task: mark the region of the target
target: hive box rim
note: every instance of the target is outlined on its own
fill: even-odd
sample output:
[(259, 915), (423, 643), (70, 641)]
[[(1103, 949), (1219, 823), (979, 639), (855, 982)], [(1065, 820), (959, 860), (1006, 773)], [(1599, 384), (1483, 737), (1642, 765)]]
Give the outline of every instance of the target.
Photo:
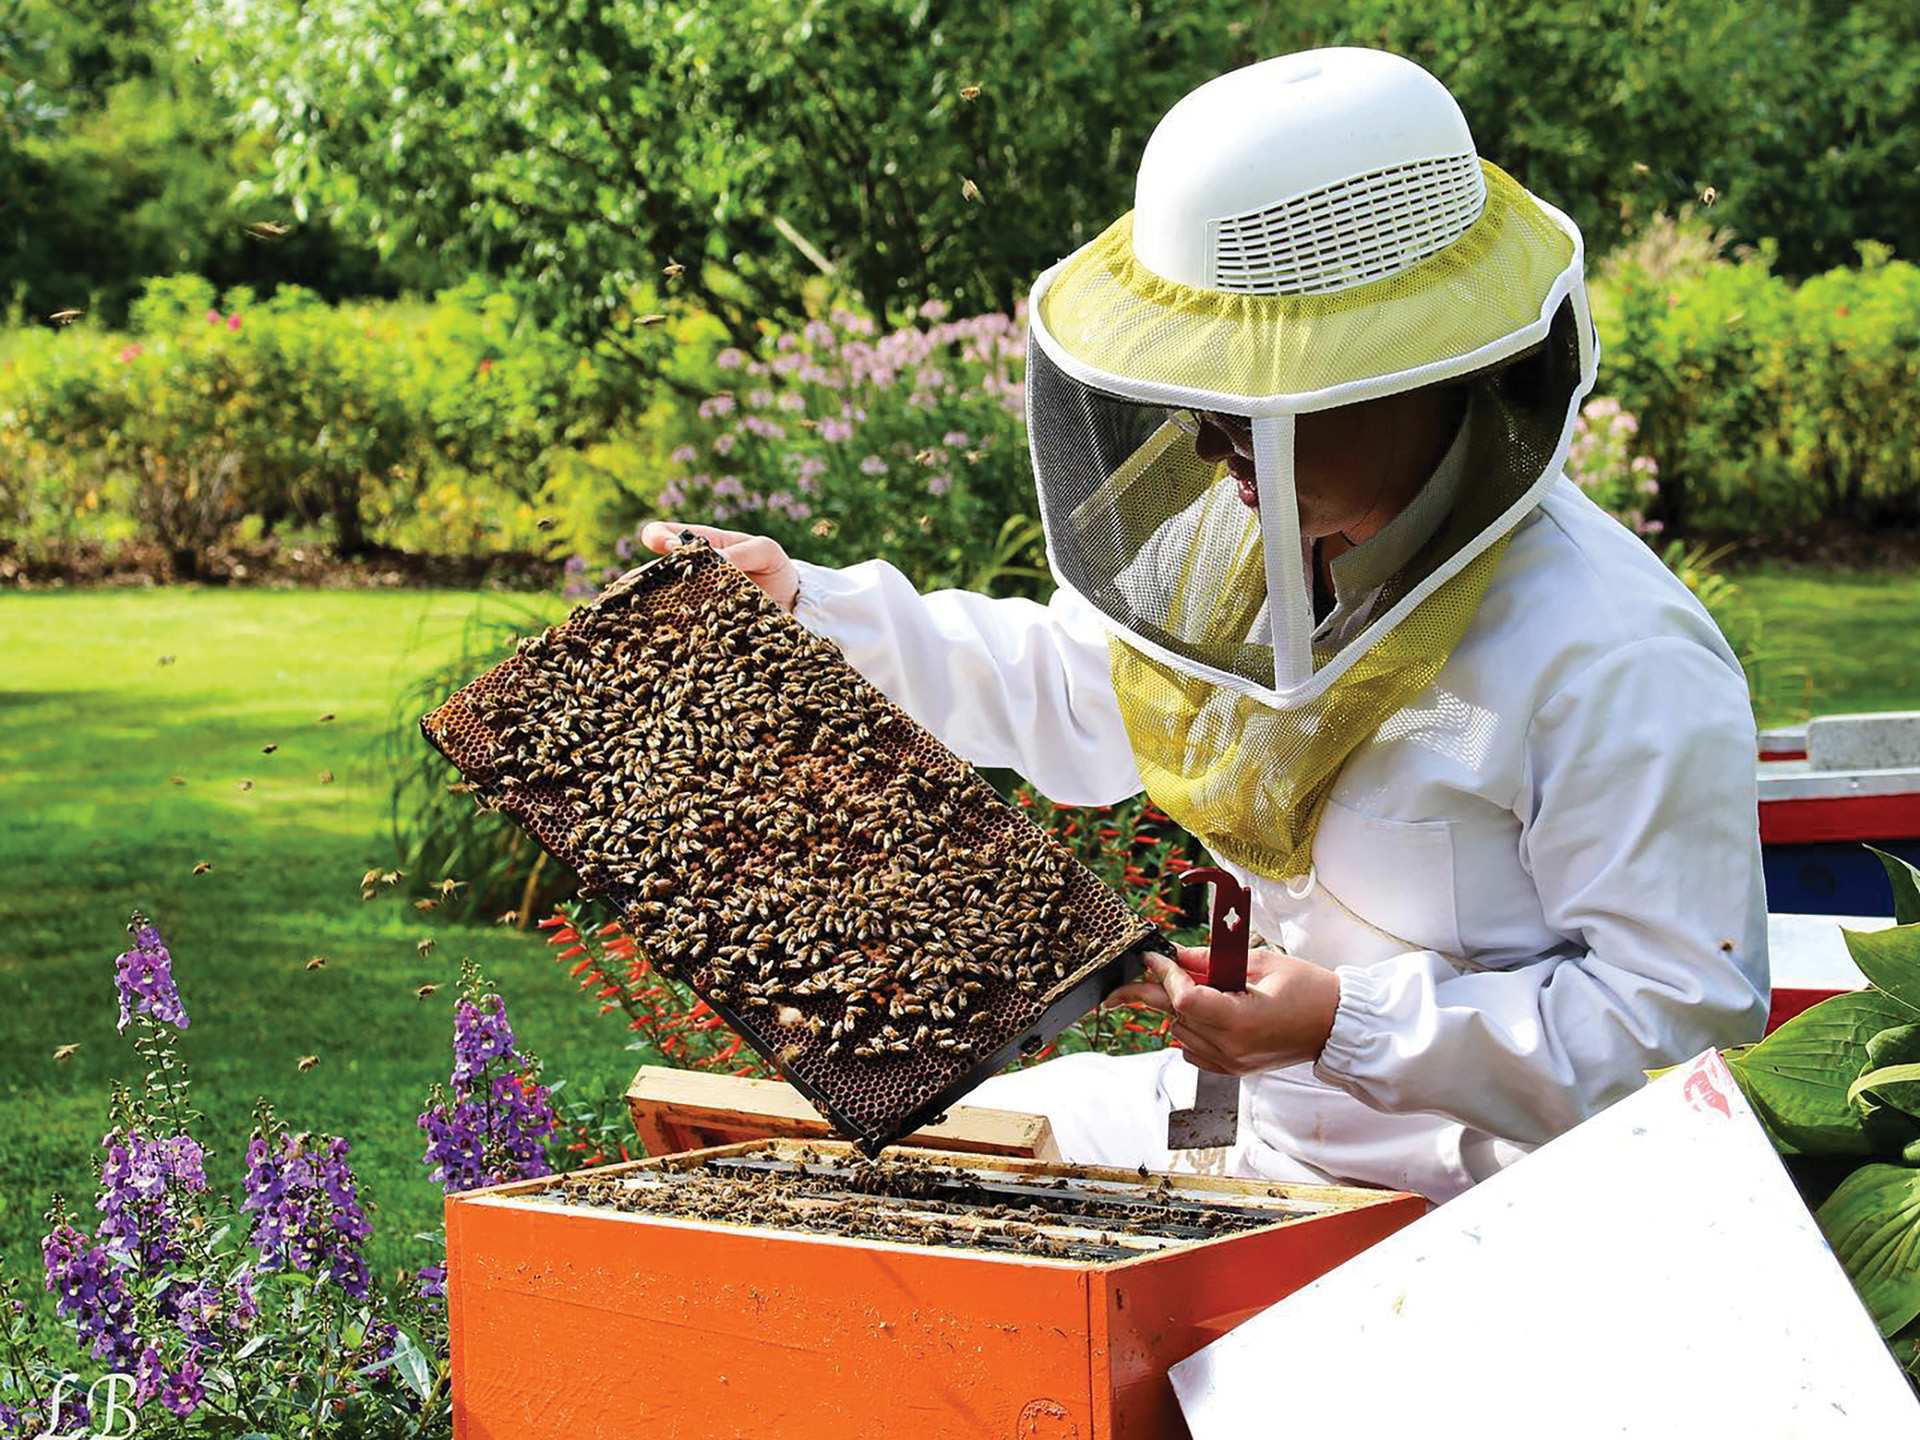
[[(1330, 1216), (1421, 1198), (1405, 1192), (1365, 1187), (1312, 1184), (1190, 1172), (1148, 1172), (1148, 1178), (1168, 1180), (1170, 1189), (1222, 1189), (1281, 1202), (1318, 1205), (1316, 1213), (1273, 1218), (1258, 1226), (1152, 1250), (1120, 1260), (1098, 1261), (791, 1229), (540, 1200), (528, 1197), (578, 1176), (606, 1177), (651, 1168), (685, 1168), (688, 1162), (734, 1154), (787, 1152), (830, 1145), (858, 1154), (853, 1142), (774, 1138), (736, 1143), (632, 1160), (450, 1193), (445, 1202), (449, 1213), (458, 1205), (647, 1224), (762, 1240), (833, 1243), (843, 1247), (945, 1255), (986, 1263), (1009, 1263), (1107, 1274)], [(911, 1157), (917, 1162), (1036, 1175), (1062, 1174), (1137, 1183), (1142, 1179), (1137, 1169), (1040, 1161), (1021, 1157), (916, 1148)]]

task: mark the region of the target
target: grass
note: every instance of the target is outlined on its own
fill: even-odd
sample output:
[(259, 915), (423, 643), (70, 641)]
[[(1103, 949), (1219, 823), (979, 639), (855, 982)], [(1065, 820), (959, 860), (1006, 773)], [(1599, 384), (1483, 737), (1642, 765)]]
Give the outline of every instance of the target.
[(1758, 617), (1766, 677), (1755, 709), (1761, 726), (1782, 726), (1801, 722), (1816, 714), (1920, 708), (1920, 574), (1894, 571), (1832, 571), (1770, 564), (1732, 573), (1742, 598)]
[[(618, 1096), (635, 1060), (614, 1021), (598, 1017), (532, 934), (434, 923), (407, 903), (440, 877), (414, 876), (369, 904), (358, 897), (363, 871), (392, 864), (381, 739), (395, 696), (425, 667), (449, 657), (478, 597), (459, 594), (173, 590), (0, 597), (0, 961), (0, 1248), (36, 1291), (40, 1213), (55, 1188), (90, 1209), (92, 1163), (112, 1079), (137, 1075), (130, 1045), (116, 1035), (112, 958), (124, 946), (127, 912), (144, 908), (168, 937), (192, 1026), (182, 1039), (219, 1182), (237, 1182), (253, 1098), (267, 1095), (294, 1127), (347, 1135), (376, 1228), (369, 1259), (386, 1270), (430, 1255), (414, 1234), (437, 1224), (441, 1197), (420, 1163), (421, 1134), (413, 1124), (429, 1083), (446, 1078), (458, 957), (471, 953), (507, 995), (516, 1028), (572, 1091)], [(54, 1047), (78, 1042), (73, 1059), (53, 1062)], [(430, 981), (446, 987), (425, 1001), (414, 990)]]

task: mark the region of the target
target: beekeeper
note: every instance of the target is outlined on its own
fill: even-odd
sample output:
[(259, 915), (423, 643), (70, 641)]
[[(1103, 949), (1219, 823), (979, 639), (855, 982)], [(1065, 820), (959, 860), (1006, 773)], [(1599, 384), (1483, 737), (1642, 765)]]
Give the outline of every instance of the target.
[[(1280, 57), (1213, 79), (1176, 104), (1147, 142), (1132, 211), (1038, 279), (1031, 294), (1027, 397), (1032, 462), (1057, 591), (1047, 605), (951, 590), (923, 596), (883, 560), (832, 570), (790, 558), (769, 538), (705, 529), (722, 551), (906, 710), (974, 764), (1015, 769), (1063, 804), (1111, 804), (1142, 790), (1252, 887), (1256, 941), (1245, 994), (1207, 989), (1203, 949), (1124, 994), (1172, 1011), (1179, 1050), (1121, 1058), (1079, 1054), (986, 1082), (974, 1102), (1046, 1113), (1068, 1160), (1380, 1184), (1446, 1199), (1638, 1086), (1645, 1070), (1759, 1036), (1769, 997), (1751, 710), (1741, 669), (1713, 622), (1659, 559), (1562, 474), (1570, 435), (1596, 366), (1578, 229), (1479, 155), (1457, 103), (1433, 76), (1393, 54), (1344, 47)], [(1230, 1152), (1168, 1151), (1166, 1113), (1193, 1103), (1197, 1066), (1242, 1076), (1239, 1140)], [(679, 527), (660, 524), (645, 539), (664, 550)]]

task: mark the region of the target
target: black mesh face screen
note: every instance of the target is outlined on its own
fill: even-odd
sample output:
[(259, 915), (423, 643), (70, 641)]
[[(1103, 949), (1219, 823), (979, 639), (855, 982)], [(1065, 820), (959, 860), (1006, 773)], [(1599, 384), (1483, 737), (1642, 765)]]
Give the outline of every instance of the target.
[(1063, 578), (1119, 626), (1175, 654), (1264, 686), (1273, 680), (1272, 650), (1263, 626), (1255, 627), (1265, 599), (1265, 568), (1260, 554), (1258, 516), (1238, 499), (1236, 486), (1219, 462), (1202, 458), (1195, 448), (1198, 426), (1191, 411), (1129, 401), (1084, 385), (1054, 364), (1037, 342), (1030, 342), (1028, 377), (1030, 439), (1036, 482), (1054, 564)]

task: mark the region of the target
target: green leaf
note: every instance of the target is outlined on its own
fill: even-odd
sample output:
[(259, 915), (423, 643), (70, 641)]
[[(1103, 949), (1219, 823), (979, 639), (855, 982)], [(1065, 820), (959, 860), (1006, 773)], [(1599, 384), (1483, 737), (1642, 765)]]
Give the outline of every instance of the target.
[(431, 1389), (430, 1368), (427, 1360), (405, 1330), (396, 1330), (393, 1357), (400, 1374), (419, 1397), (424, 1400)]
[(1849, 1103), (1858, 1103), (1869, 1091), (1876, 1092), (1878, 1101), (1911, 1115), (1920, 1113), (1920, 1065), (1909, 1063), (1882, 1067), (1863, 1072), (1848, 1089)]
[(1920, 1315), (1920, 1170), (1886, 1164), (1868, 1164), (1847, 1178), (1818, 1210), (1816, 1219), (1883, 1337), (1894, 1335)]
[(1902, 1004), (1915, 1015), (1920, 1015), (1920, 924), (1904, 924), (1878, 931), (1858, 932), (1842, 929), (1842, 936), (1851, 957), (1863, 974), (1879, 989)]
[(1770, 1132), (1808, 1155), (1867, 1155), (1886, 1152), (1889, 1140), (1870, 1131), (1863, 1115), (1848, 1099), (1849, 1087), (1867, 1063), (1867, 1043), (1883, 1031), (1913, 1022), (1912, 1013), (1889, 996), (1870, 990), (1833, 997), (1794, 1017), (1729, 1065)]
[(1895, 919), (1898, 925), (1920, 924), (1920, 870), (1902, 858), (1869, 845), (1868, 849), (1879, 858), (1888, 875), (1893, 893)]

